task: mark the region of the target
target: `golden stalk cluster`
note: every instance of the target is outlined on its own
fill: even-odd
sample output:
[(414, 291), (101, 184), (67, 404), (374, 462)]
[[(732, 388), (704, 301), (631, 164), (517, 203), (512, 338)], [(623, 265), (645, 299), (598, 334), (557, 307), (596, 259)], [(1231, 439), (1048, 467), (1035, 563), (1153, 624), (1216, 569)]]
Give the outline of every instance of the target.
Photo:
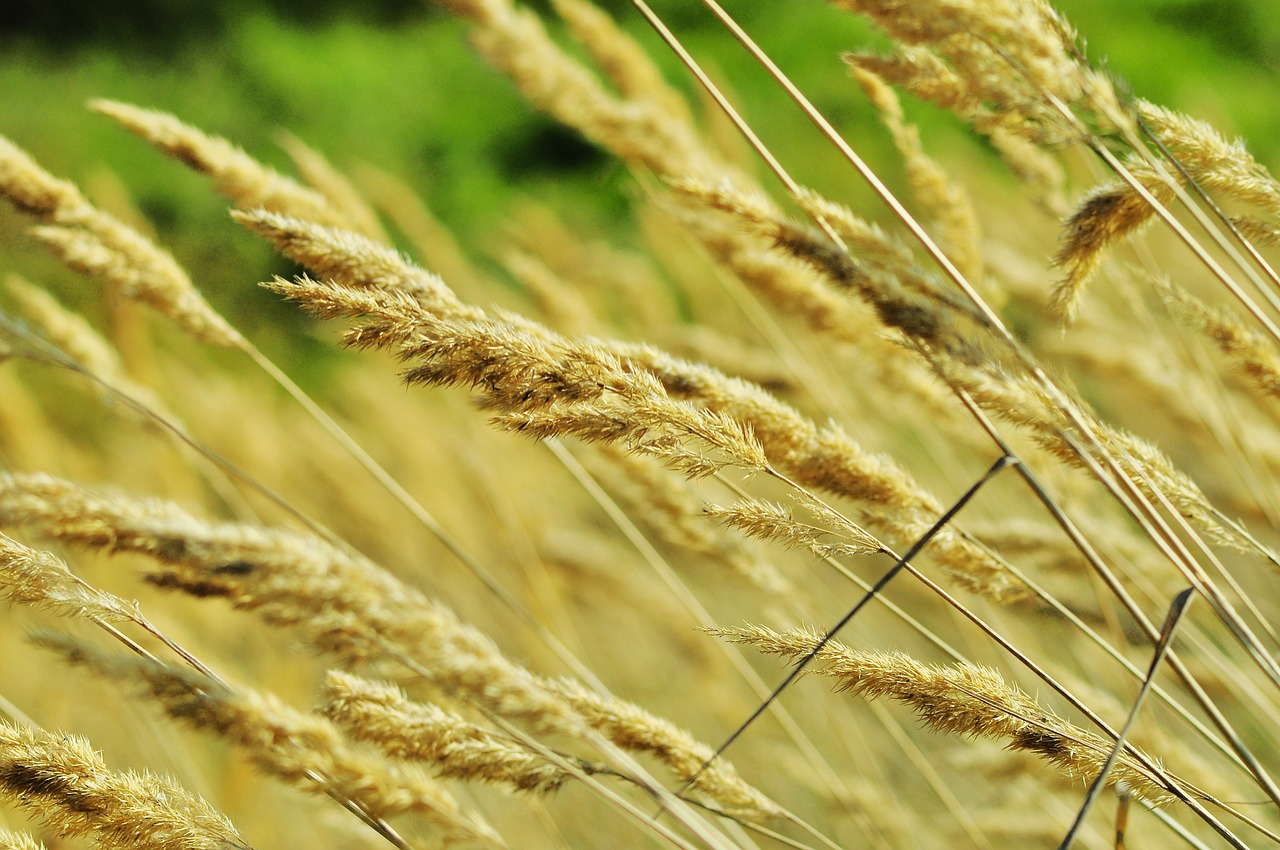
[[(410, 188), (366, 166), (349, 176), (297, 137), (279, 136), (301, 180), (169, 114), (102, 99), (90, 107), (199, 173), (233, 205), (232, 218), (306, 271), (261, 283), (319, 320), (344, 322), (342, 345), (391, 355), (411, 393), (394, 388), (377, 358), (337, 355), (314, 399), (235, 328), (158, 241), (0, 137), (0, 191), (43, 249), (113, 298), (142, 302), (190, 339), (142, 326), (147, 364), (39, 284), (11, 274), (8, 297), (25, 322), (0, 314), (5, 374), (0, 380), (0, 527), (45, 550), (0, 534), (0, 594), (17, 612), (0, 637), (8, 672), (0, 691), (0, 848), (36, 849), (85, 835), (102, 848), (247, 848), (222, 808), (261, 846), (624, 846), (633, 840), (691, 847), (998, 846), (1008, 836), (1113, 848), (1082, 790), (1095, 782), (1124, 818), (1132, 801), (1151, 812), (1121, 840), (1135, 847), (1250, 847), (1280, 841), (1274, 572), (1280, 450), (1273, 431), (1280, 380), (1280, 280), (1265, 253), (1280, 231), (1280, 185), (1245, 148), (1183, 113), (1130, 98), (1086, 58), (1070, 25), (1043, 0), (832, 0), (883, 30), (889, 50), (846, 54), (851, 98), (864, 97), (904, 166), (904, 202), (846, 147), (883, 205), (857, 210), (796, 183), (761, 140), (750, 138), (785, 192), (728, 153), (631, 34), (587, 0), (553, 0), (556, 26), (513, 0), (440, 0), (467, 23), (477, 51), (539, 108), (618, 158), (646, 189), (635, 216), (647, 256), (586, 236), (530, 203), (490, 264), (469, 255)], [(982, 184), (926, 143), (900, 93), (939, 104), (995, 147), (1020, 188)], [(39, 652), (128, 690), (154, 712), (107, 700), (93, 718), (63, 699)], [(155, 758), (178, 778), (110, 769), (83, 738), (51, 730), (88, 723), (127, 764)], [(807, 670), (871, 704), (832, 700), (795, 681)], [(723, 95), (669, 32), (663, 34), (717, 102)], [(238, 364), (207, 366), (192, 345), (230, 348)], [(48, 614), (97, 628), (91, 639), (42, 625)], [(792, 674), (752, 661), (737, 644), (799, 664)], [(1202, 603), (1157, 625), (1186, 585)], [(486, 433), (449, 390), (462, 390), (500, 433)], [(215, 739), (180, 738), (156, 714)]]

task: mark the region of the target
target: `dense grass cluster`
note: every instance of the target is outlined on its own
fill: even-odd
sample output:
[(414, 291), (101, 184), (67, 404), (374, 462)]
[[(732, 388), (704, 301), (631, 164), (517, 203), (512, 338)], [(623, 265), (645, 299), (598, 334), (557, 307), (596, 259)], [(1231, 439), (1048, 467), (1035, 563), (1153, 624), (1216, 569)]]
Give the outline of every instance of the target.
[[(297, 178), (178, 116), (108, 99), (88, 107), (202, 176), (232, 207), (223, 232), (207, 233), (210, 269), (179, 264), (118, 183), (82, 189), (0, 136), (0, 193), (12, 209), (12, 253), (55, 258), (54, 286), (10, 274), (0, 326), (0, 595), (12, 605), (0, 632), (0, 848), (63, 847), (579, 847), (1261, 847), (1279, 841), (1277, 569), (1280, 280), (1269, 259), (1280, 236), (1280, 185), (1246, 149), (1198, 119), (1138, 98), (1086, 59), (1071, 25), (1041, 0), (915, 3), (832, 0), (882, 31), (884, 48), (846, 54), (848, 101), (869, 104), (897, 159), (890, 187), (816, 110), (809, 116), (867, 191), (855, 206), (799, 184), (785, 149), (770, 152), (691, 56), (683, 59), (705, 98), (674, 87), (637, 43), (588, 0), (553, 0), (548, 21), (509, 0), (440, 0), (468, 26), (473, 47), (530, 102), (624, 165), (633, 190), (628, 232), (587, 233), (532, 198), (514, 200), (483, 255), (463, 249), (415, 188), (369, 166), (346, 175), (301, 139), (282, 138)], [(206, 300), (201, 280), (236, 276), (217, 257), (246, 231), (278, 252), (281, 272), (257, 289)], [(955, 114), (974, 141), (937, 150), (910, 120), (909, 97)], [(247, 332), (210, 302), (294, 303), (312, 318)], [(75, 311), (51, 295), (72, 279), (91, 287)]]

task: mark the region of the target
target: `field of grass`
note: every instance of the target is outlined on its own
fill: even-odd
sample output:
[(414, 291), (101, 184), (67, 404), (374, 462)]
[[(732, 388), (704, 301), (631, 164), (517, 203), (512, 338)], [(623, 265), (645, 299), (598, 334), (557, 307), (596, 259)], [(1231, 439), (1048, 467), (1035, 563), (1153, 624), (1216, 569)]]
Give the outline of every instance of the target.
[(1261, 3), (1062, 3), (1082, 40), (1041, 2), (837, 2), (741, 10), (741, 22), (858, 154), (845, 157), (703, 7), (657, 9), (760, 138), (756, 151), (630, 4), (443, 0), (428, 13), (302, 23), (280, 13), (237, 11), (154, 51), (123, 22), (111, 39), (9, 33), (0, 82), (9, 109), (0, 123), (0, 237), (7, 249), (0, 337), (0, 598), (0, 848), (679, 847), (1263, 847), (1280, 842), (1280, 640), (1277, 636), (1280, 286), (1272, 248), (1280, 238), (1280, 134), (1269, 110), (1280, 24)]

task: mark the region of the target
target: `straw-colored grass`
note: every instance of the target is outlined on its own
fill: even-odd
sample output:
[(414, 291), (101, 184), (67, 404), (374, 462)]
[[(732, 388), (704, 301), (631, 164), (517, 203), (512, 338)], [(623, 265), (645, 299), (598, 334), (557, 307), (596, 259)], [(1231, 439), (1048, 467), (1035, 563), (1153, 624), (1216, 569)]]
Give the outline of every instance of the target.
[[(14, 613), (0, 631), (0, 848), (378, 847), (1011, 847), (1261, 847), (1280, 842), (1280, 639), (1276, 631), (1280, 281), (1267, 253), (1280, 230), (1280, 185), (1246, 149), (1196, 118), (1137, 99), (1085, 56), (1073, 28), (1043, 0), (832, 3), (884, 31), (885, 52), (849, 52), (847, 94), (877, 120), (851, 134), (882, 132), (901, 163), (868, 163), (812, 114), (877, 200), (853, 203), (795, 183), (785, 147), (770, 151), (660, 19), (651, 20), (707, 97), (685, 97), (626, 28), (584, 0), (555, 0), (544, 18), (512, 0), (441, 0), (466, 23), (477, 50), (533, 104), (615, 157), (636, 179), (629, 241), (614, 245), (524, 198), (490, 229), (488, 256), (469, 255), (413, 188), (372, 167), (329, 163), (320, 140), (278, 134), (298, 179), (182, 117), (110, 100), (89, 105), (157, 149), (156, 168), (191, 167), (233, 206), (220, 241), (254, 233), (300, 269), (274, 278), (245, 269), (244, 313), (274, 298), (296, 302), (335, 348), (321, 377), (299, 356), (273, 360), (201, 295), (201, 268), (184, 268), (117, 198), (96, 198), (0, 137), (0, 192), (35, 239), (11, 252), (47, 251), (69, 270), (53, 287), (12, 273), (0, 326), (0, 594)], [(939, 147), (911, 121), (916, 97), (956, 114), (951, 144)], [(721, 108), (765, 165), (743, 163), (715, 128)], [(77, 312), (52, 296), (74, 280), (91, 285)], [(146, 304), (126, 325), (100, 325), (99, 299), (119, 315)]]

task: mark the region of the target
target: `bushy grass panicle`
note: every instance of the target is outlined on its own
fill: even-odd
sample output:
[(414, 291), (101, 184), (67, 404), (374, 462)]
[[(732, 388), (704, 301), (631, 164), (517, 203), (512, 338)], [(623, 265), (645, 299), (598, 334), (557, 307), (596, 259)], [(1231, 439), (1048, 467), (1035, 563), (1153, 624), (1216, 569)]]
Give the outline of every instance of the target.
[[(23, 807), (44, 822), (53, 834), (64, 837), (91, 836), (99, 846), (137, 850), (175, 850), (192, 847), (196, 850), (249, 850), (229, 821), (205, 802), (168, 779), (147, 773), (111, 771), (84, 738), (63, 734), (25, 730), (0, 722), (0, 794)], [(15, 847), (40, 846), (33, 840), (8, 834), (1, 840)]]

